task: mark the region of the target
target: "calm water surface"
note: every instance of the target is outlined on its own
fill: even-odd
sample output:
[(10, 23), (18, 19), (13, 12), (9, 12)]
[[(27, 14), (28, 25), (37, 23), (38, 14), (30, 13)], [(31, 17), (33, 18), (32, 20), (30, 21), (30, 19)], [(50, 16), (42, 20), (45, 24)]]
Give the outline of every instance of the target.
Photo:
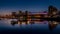
[[(24, 24), (20, 25), (21, 24), (15, 24), (14, 27), (11, 23), (12, 19), (3, 19), (5, 20), (0, 20), (0, 32), (7, 31), (11, 32), (9, 31), (14, 32), (18, 31), (16, 32), (23, 31), (27, 32), (25, 31), (30, 32), (36, 32), (34, 31), (39, 32), (43, 32), (44, 34), (44, 32), (48, 33), (46, 32), (51, 33), (60, 33), (60, 24), (58, 24), (56, 28), (54, 28), (51, 32), (50, 28), (49, 30), (48, 21), (45, 21), (41, 23), (40, 21), (41, 24), (31, 24), (33, 25), (29, 24), (28, 25)], [(37, 22), (36, 21), (36, 23), (37, 23)], [(45, 23), (47, 24), (44, 24)]]

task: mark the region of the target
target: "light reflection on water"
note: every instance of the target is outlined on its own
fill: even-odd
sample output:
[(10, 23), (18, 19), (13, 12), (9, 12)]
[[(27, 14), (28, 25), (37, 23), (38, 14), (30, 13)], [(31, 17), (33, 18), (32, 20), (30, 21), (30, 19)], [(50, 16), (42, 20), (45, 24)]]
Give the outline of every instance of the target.
[[(21, 24), (15, 24), (14, 26), (12, 25), (11, 24), (12, 19), (7, 19), (5, 20), (0, 20), (0, 31), (5, 30), (3, 29), (7, 29), (10, 30), (8, 29), (16, 30), (14, 29), (21, 30), (29, 30), (29, 29), (41, 31), (43, 32), (44, 31), (50, 32), (49, 27), (48, 21), (40, 22), (40, 24), (37, 24), (37, 21), (36, 24), (26, 24), (28, 25), (24, 24), (20, 25)], [(53, 29), (53, 33), (54, 32), (58, 31), (59, 33), (60, 29), (60, 25), (57, 25), (57, 27)], [(44, 24), (45, 23), (47, 24)]]

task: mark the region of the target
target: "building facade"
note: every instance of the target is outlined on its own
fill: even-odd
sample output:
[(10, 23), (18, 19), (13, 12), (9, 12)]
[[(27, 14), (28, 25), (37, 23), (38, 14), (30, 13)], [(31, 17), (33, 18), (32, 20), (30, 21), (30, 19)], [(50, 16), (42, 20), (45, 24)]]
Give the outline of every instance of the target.
[(58, 12), (57, 8), (53, 6), (49, 6), (48, 9), (48, 15), (51, 17), (56, 17), (58, 13)]

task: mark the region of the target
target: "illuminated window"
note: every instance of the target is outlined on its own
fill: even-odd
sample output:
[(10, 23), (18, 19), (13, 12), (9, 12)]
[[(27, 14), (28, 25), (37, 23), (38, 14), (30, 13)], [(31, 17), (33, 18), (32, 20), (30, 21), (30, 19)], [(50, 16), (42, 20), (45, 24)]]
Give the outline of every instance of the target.
[(53, 12), (53, 15), (56, 15), (56, 12)]

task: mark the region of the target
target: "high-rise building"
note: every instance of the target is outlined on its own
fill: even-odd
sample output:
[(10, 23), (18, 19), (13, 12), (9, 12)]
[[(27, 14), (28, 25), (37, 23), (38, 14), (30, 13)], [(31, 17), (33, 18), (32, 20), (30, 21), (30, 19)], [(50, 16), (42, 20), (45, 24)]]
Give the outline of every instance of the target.
[(51, 17), (56, 16), (58, 12), (56, 7), (52, 6), (49, 6), (48, 9), (48, 15)]
[(12, 17), (15, 18), (16, 16), (16, 12), (12, 12)]

